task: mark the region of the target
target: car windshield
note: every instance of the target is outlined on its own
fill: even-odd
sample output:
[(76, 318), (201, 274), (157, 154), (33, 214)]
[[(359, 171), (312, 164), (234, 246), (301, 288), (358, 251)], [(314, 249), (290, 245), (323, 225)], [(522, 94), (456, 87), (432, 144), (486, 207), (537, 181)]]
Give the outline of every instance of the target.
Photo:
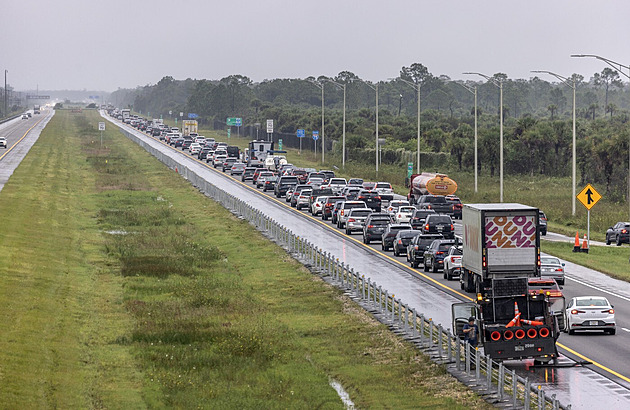
[(378, 188), (387, 188), (391, 189), (391, 184), (387, 183), (377, 183), (375, 187)]
[(453, 251), (450, 253), (453, 255), (462, 255), (462, 253), (463, 255), (462, 248), (453, 248)]
[(399, 208), (399, 212), (412, 213), (415, 209), (414, 207), (408, 206), (402, 206)]
[[(430, 218), (430, 222), (433, 223), (446, 223), (450, 224), (452, 222), (449, 216), (431, 216)], [(429, 222), (429, 220), (426, 221)]]
[(427, 197), (425, 202), (434, 203), (446, 203), (446, 199), (444, 197), (440, 196), (431, 196)]
[(555, 265), (559, 265), (561, 264), (559, 260), (560, 259), (548, 257), (541, 257), (541, 264)]
[(453, 245), (454, 244), (446, 243), (444, 244), (440, 244), (439, 247), (439, 251), (442, 251), (447, 252)]
[(365, 204), (363, 203), (346, 203), (344, 207), (346, 208), (344, 209), (360, 208), (364, 208), (365, 206)]
[(401, 231), (397, 234), (402, 238), (406, 238), (404, 239), (412, 238), (420, 234), (420, 232), (418, 231), (406, 230), (402, 230), (404, 231)]
[(576, 302), (576, 306), (580, 306), (584, 307), (591, 306), (608, 306), (608, 302), (606, 299), (602, 298), (584, 298), (582, 299), (577, 299)]
[(351, 216), (356, 217), (367, 217), (371, 212), (371, 210), (356, 210), (358, 211), (353, 211), (351, 214)]
[(384, 219), (374, 219), (369, 222), (372, 224), (381, 226), (389, 224), (391, 222), (390, 219), (386, 219), (382, 218)]
[(422, 238), (418, 239), (418, 245), (424, 246), (426, 247), (432, 244), (435, 239), (436, 238)]
[(334, 178), (332, 180), (331, 178), (330, 184), (345, 185), (346, 185), (346, 181), (344, 179)]

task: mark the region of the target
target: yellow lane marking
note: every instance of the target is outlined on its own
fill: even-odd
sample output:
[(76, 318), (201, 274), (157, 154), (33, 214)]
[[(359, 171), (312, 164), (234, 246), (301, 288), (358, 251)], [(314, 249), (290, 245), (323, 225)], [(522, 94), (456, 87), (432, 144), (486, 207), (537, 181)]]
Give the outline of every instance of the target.
[(30, 128), (24, 133), (24, 135), (9, 148), (5, 151), (5, 153), (0, 156), (0, 160), (2, 160), (11, 150), (27, 136), (30, 131), (42, 121), (47, 117), (43, 117), (38, 121)]
[[(356, 243), (374, 252), (403, 267), (407, 270), (426, 279), (450, 292), (454, 293), (467, 300), (471, 301), (475, 300), (469, 296), (455, 290), (420, 272), (415, 271), (406, 265), (390, 256), (367, 245), (355, 238), (348, 236), (347, 238), (352, 240)], [(151, 136), (150, 137), (175, 151), (184, 155), (193, 160), (206, 166), (218, 174), (229, 178), (235, 182), (259, 195), (263, 195), (256, 188), (248, 185), (241, 181), (236, 179), (230, 175), (220, 172), (213, 168), (210, 168), (200, 160), (182, 151), (178, 151), (173, 147)], [(630, 382), (630, 378), (626, 377), (615, 371), (581, 354), (562, 344), (557, 341), (557, 345), (584, 360), (592, 363), (596, 366), (620, 378), (625, 381)], [(314, 217), (301, 212), (284, 203), (276, 198), (264, 195), (268, 198), (283, 206), (289, 210), (301, 216), (306, 217), (319, 224), (336, 233), (340, 233), (325, 222)]]

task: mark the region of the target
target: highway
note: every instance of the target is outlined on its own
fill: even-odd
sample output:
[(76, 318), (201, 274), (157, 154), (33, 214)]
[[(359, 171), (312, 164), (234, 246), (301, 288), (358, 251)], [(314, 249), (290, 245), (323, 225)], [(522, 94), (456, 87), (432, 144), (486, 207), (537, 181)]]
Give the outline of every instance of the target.
[[(283, 198), (277, 199), (272, 195), (263, 194), (249, 183), (244, 183), (210, 167), (206, 163), (178, 150), (104, 115), (107, 119), (130, 133), (143, 138), (165, 155), (172, 157), (216, 186), (244, 200), (317, 246), (331, 253), (355, 270), (364, 274), (411, 306), (445, 327), (450, 327), (450, 305), (456, 301), (469, 300), (471, 296), (460, 290), (458, 282), (444, 280), (441, 273), (434, 274), (411, 268), (404, 257), (394, 257), (392, 253), (380, 251), (380, 245), (364, 245), (359, 234), (348, 236), (329, 223), (313, 217), (305, 211), (298, 211), (288, 205)], [(559, 349), (562, 356), (559, 367), (534, 367), (532, 361), (510, 362), (505, 363), (544, 387), (549, 394), (555, 394), (564, 403), (571, 403), (574, 408), (600, 407), (614, 405), (630, 408), (630, 329), (630, 306), (630, 284), (612, 279), (600, 273), (567, 262), (567, 283), (563, 290), (567, 299), (579, 295), (604, 295), (615, 305), (618, 334), (613, 336), (600, 334), (574, 335), (562, 334), (559, 340)], [(593, 361), (590, 365), (574, 366), (581, 361)]]
[(0, 191), (22, 160), (36, 141), (43, 129), (54, 114), (54, 110), (43, 110), (41, 114), (33, 116), (27, 120), (19, 118), (0, 124), (0, 136), (4, 136), (7, 140), (7, 149), (0, 148)]

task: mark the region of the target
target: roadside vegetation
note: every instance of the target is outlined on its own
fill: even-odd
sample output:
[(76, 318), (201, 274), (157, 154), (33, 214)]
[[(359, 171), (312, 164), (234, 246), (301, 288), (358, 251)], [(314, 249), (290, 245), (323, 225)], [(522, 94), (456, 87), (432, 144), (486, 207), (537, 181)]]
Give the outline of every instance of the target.
[(398, 338), (334, 288), (327, 285), (252, 228), (209, 199), (111, 127), (104, 132), (104, 147), (100, 147), (97, 112), (70, 113), (60, 110), (0, 194), (0, 206), (7, 211), (0, 214), (0, 268), (8, 274), (0, 276), (0, 301), (4, 326), (0, 347), (0, 401), (9, 407), (116, 408), (166, 407), (245, 408), (343, 408), (342, 402), (328, 382), (333, 379), (341, 383), (359, 408), (487, 408), (487, 404), (407, 343)]

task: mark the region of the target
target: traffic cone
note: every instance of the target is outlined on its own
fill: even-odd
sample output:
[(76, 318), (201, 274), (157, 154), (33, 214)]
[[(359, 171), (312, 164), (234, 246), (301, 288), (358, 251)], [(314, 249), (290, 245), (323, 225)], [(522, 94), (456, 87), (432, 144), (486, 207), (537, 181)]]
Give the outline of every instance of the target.
[(522, 319), (524, 320), (521, 320), (523, 323), (534, 326), (542, 326), (544, 323), (540, 321), (530, 320)]
[(579, 235), (577, 231), (576, 232), (574, 245), (573, 252), (580, 252), (580, 246)]
[(584, 235), (583, 241), (582, 243), (581, 252), (586, 253), (588, 253), (589, 252), (586, 235)]

